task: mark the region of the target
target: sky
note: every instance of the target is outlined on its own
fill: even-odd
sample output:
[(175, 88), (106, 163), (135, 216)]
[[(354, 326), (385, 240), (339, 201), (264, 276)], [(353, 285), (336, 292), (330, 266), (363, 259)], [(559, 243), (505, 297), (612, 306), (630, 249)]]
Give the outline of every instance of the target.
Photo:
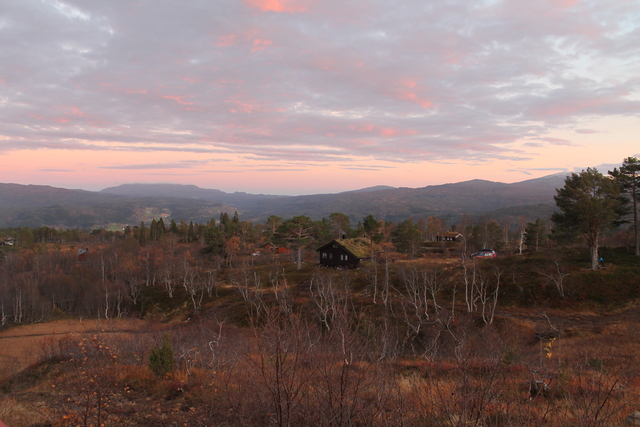
[(590, 167), (600, 167), (600, 172), (630, 156), (640, 157), (640, 2), (633, 0), (165, 0), (9, 0), (0, 3), (0, 182), (96, 190), (127, 183), (180, 183), (232, 192), (297, 195), (340, 192), (378, 185), (413, 188), (477, 179), (510, 183)]

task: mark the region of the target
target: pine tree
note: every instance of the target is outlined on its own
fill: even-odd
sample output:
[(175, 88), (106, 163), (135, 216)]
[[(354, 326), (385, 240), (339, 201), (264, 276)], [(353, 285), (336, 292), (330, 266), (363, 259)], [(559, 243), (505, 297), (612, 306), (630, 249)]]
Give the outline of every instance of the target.
[(393, 234), (393, 242), (398, 251), (409, 254), (412, 259), (419, 248), (422, 238), (422, 234), (411, 218), (409, 218), (398, 225)]
[(638, 215), (638, 193), (640, 190), (640, 159), (633, 157), (625, 158), (620, 169), (614, 168), (614, 170), (608, 173), (619, 182), (622, 190), (631, 196), (631, 201), (633, 217), (635, 244), (635, 255), (640, 257), (640, 227)]
[(545, 221), (539, 218), (538, 217), (534, 223), (528, 222), (525, 231), (525, 243), (529, 249), (532, 249), (537, 252), (539, 249), (539, 247), (547, 241), (547, 225)]
[(621, 198), (621, 190), (618, 181), (606, 178), (594, 168), (588, 168), (579, 174), (573, 173), (566, 178), (564, 187), (557, 190), (557, 194), (554, 198), (560, 211), (553, 214), (552, 219), (555, 225), (553, 234), (557, 239), (580, 235), (584, 238), (589, 248), (591, 259), (591, 267), (594, 271), (599, 265), (599, 259), (598, 252), (601, 233), (605, 230), (616, 226), (623, 222), (622, 218), (626, 211), (625, 199)]

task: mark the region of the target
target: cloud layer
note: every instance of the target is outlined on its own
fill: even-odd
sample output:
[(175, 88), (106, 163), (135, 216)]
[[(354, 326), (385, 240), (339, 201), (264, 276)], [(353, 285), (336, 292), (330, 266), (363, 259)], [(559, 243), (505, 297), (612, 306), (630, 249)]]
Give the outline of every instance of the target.
[[(118, 161), (106, 156), (92, 170), (112, 169), (168, 172), (192, 168), (199, 173), (216, 170), (224, 159), (224, 169), (302, 170), (325, 165), (344, 170), (396, 167), (401, 172), (406, 164), (500, 164), (503, 170), (533, 169), (535, 159), (560, 169), (568, 164), (552, 160), (569, 149), (577, 150), (604, 136), (621, 144), (615, 154), (631, 155), (628, 137), (606, 123), (611, 117), (636, 127), (640, 111), (640, 9), (636, 1), (518, 0), (465, 2), (454, 0), (361, 1), (325, 0), (194, 0), (183, 2), (134, 1), (23, 0), (5, 3), (0, 14), (0, 158), (8, 159), (17, 151), (83, 153), (126, 152)], [(52, 164), (50, 170), (66, 170), (75, 166)]]

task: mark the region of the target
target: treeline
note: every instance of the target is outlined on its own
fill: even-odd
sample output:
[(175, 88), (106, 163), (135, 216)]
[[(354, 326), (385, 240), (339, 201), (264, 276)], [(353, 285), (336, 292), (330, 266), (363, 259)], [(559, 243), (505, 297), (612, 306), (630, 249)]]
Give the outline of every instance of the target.
[[(222, 285), (247, 290), (271, 279), (254, 275), (250, 268), (290, 263), (300, 269), (304, 263), (317, 264), (315, 249), (333, 238), (365, 236), (374, 243), (369, 249), (378, 252), (404, 254), (407, 258), (420, 254), (424, 240), (432, 239), (444, 229), (442, 222), (433, 218), (414, 222), (411, 218), (398, 224), (378, 221), (370, 214), (353, 229), (346, 215), (337, 213), (317, 222), (304, 215), (286, 220), (272, 215), (264, 225), (240, 220), (238, 215), (222, 214), (218, 221), (212, 220), (204, 224), (156, 220), (116, 232), (103, 230), (63, 230), (45, 227), (0, 230), (0, 236), (15, 237), (15, 246), (3, 248), (3, 256), (0, 260), (0, 324), (39, 322), (55, 315), (107, 318), (121, 317), (127, 314), (139, 315), (159, 301), (177, 299), (188, 301), (193, 311), (199, 311), (203, 301), (211, 298)], [(492, 238), (496, 244), (504, 241), (505, 233), (495, 221), (479, 221), (476, 225), (466, 224), (469, 234), (467, 250), (486, 245), (486, 239)]]
[(470, 251), (486, 248), (509, 252), (520, 252), (528, 247), (539, 249), (546, 243), (549, 230), (547, 221), (540, 219), (528, 224), (522, 216), (509, 218), (501, 222), (485, 217), (475, 218), (464, 215), (460, 224), (449, 227), (444, 220), (436, 217), (420, 218), (416, 220), (412, 218), (396, 223), (376, 219), (373, 215), (368, 215), (354, 227), (346, 213), (333, 213), (327, 218), (315, 221), (304, 215), (286, 219), (274, 215), (269, 217), (265, 223), (254, 223), (241, 220), (237, 212), (231, 217), (223, 212), (218, 220), (212, 219), (206, 223), (198, 223), (159, 219), (133, 226), (127, 226), (117, 231), (102, 229), (87, 230), (46, 227), (29, 228), (25, 227), (0, 229), (0, 245), (5, 238), (11, 238), (16, 248), (33, 248), (37, 245), (84, 245), (103, 244), (133, 238), (143, 247), (150, 242), (162, 242), (174, 244), (199, 243), (203, 253), (227, 255), (248, 254), (269, 244), (295, 249), (302, 247), (312, 250), (332, 239), (365, 237), (373, 239), (376, 244), (392, 244), (395, 251), (414, 257), (439, 246), (432, 244), (440, 234), (447, 232), (459, 233), (459, 241), (465, 242), (465, 248)]

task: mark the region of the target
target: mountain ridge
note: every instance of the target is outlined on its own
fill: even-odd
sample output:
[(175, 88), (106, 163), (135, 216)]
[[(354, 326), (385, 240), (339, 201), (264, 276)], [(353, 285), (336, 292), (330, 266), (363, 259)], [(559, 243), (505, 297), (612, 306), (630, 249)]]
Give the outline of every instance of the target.
[(381, 185), (337, 193), (285, 196), (239, 192), (229, 193), (215, 189), (206, 189), (190, 184), (126, 184), (106, 188), (100, 191), (74, 190), (47, 186), (12, 184), (0, 184), (0, 227), (33, 226), (99, 228), (111, 223), (125, 223), (134, 224), (149, 220), (150, 214), (161, 212), (166, 217), (204, 222), (224, 212), (238, 212), (243, 220), (262, 222), (271, 215), (287, 218), (298, 215), (306, 215), (318, 220), (334, 212), (346, 213), (354, 222), (369, 214), (386, 221), (397, 221), (412, 217), (440, 216), (452, 223), (463, 214), (487, 216), (494, 211), (528, 214), (527, 205), (537, 212), (551, 212), (556, 188), (563, 186), (565, 174), (556, 174), (539, 178), (509, 184), (479, 179), (414, 188), (404, 187), (399, 188)]

